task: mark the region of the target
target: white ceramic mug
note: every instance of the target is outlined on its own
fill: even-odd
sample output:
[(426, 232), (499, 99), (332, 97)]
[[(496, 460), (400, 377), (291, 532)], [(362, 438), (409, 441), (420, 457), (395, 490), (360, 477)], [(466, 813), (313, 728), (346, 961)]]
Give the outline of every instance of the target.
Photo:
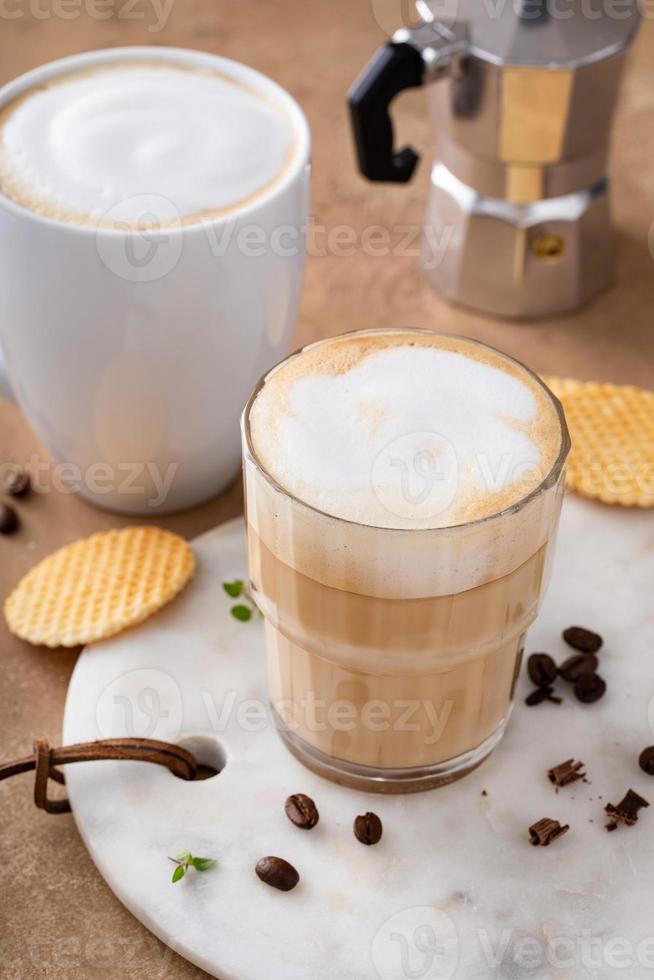
[[(29, 72), (0, 89), (0, 108), (30, 88), (71, 70), (124, 61), (159, 60), (218, 71), (278, 102), (290, 116), (296, 135), (292, 158), (280, 179), (262, 196), (227, 215), (187, 225), (175, 224), (146, 232), (89, 227), (53, 220), (28, 210), (0, 194), (0, 340), (14, 394), (53, 461), (65, 468), (64, 478), (95, 505), (130, 513), (164, 513), (191, 507), (215, 495), (233, 479), (240, 465), (239, 415), (259, 375), (288, 352), (302, 286), (310, 168), (310, 136), (305, 117), (293, 98), (269, 78), (239, 63), (202, 52), (171, 48), (133, 47), (92, 52), (59, 60)], [(143, 209), (147, 212), (151, 203), (144, 194)]]

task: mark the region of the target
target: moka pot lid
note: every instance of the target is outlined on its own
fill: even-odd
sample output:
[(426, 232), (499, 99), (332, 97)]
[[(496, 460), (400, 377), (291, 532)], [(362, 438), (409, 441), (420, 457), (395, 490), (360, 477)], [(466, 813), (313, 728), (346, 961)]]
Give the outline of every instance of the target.
[(573, 68), (616, 55), (630, 44), (640, 24), (639, 0), (417, 0), (417, 8), (422, 20), (449, 28), (466, 29), (470, 54), (497, 65), (556, 68)]

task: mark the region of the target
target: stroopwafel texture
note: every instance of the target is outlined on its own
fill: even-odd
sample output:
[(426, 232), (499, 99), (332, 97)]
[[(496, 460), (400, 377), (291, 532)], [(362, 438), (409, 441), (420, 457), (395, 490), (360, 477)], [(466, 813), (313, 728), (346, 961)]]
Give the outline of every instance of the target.
[(563, 404), (572, 442), (572, 447), (567, 467), (567, 482), (572, 489), (588, 497), (623, 506), (654, 507), (654, 393), (636, 387), (545, 377), (545, 382)]
[(30, 570), (6, 601), (4, 611), (11, 632), (34, 644), (71, 647), (109, 637), (145, 619), (171, 600), (188, 583), (195, 569), (195, 559), (191, 547), (175, 534), (154, 527), (130, 527), (94, 535), (67, 546), (47, 557)]

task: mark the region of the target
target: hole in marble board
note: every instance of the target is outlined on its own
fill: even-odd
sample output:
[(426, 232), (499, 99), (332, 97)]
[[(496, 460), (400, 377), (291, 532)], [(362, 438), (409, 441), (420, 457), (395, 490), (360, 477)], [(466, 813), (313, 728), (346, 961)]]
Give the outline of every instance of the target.
[(194, 782), (213, 778), (223, 770), (227, 762), (225, 750), (219, 740), (213, 736), (207, 735), (189, 735), (178, 740), (177, 744), (192, 754), (198, 762), (198, 769)]

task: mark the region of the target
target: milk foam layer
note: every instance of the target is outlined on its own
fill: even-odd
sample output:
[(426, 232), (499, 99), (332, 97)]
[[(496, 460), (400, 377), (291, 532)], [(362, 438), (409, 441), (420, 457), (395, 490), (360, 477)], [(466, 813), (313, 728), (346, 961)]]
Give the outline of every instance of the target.
[(362, 524), (391, 528), (437, 528), (463, 524), (498, 513), (532, 492), (550, 472), (561, 447), (561, 426), (553, 401), (537, 381), (512, 360), (474, 343), (423, 332), (400, 331), (357, 334), (310, 347), (272, 372), (253, 403), (250, 414), (251, 443), (261, 464), (275, 481), (294, 496), (325, 513)]
[[(161, 223), (186, 222), (236, 209), (266, 191), (281, 175), (292, 154), (294, 135), (292, 120), (280, 105), (218, 73), (185, 68), (167, 62), (127, 63), (69, 73), (31, 91), (7, 107), (0, 118), (0, 190), (30, 209), (58, 219), (77, 223), (120, 222), (135, 226), (152, 223), (153, 201), (156, 220)], [(162, 199), (161, 215), (156, 210), (156, 199)]]

